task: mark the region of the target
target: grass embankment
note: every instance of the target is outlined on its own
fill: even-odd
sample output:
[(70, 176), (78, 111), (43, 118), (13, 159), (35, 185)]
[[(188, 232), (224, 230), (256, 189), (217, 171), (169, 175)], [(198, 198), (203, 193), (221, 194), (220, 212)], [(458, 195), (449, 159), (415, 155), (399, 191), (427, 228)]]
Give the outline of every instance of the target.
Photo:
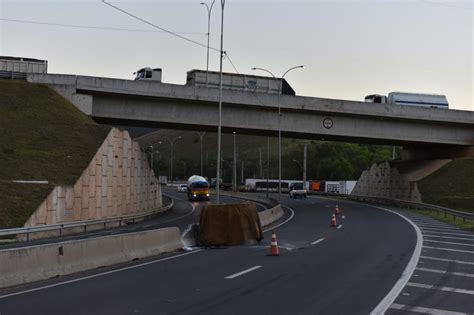
[(433, 204), (450, 208), (463, 211), (474, 212), (474, 158), (467, 158), (457, 159), (452, 161), (435, 172), (419, 181), (418, 186), (420, 192), (424, 203)]
[[(109, 132), (110, 128), (98, 125), (69, 102), (50, 88), (44, 85), (17, 81), (0, 81), (0, 228), (21, 227), (56, 185), (72, 185), (88, 165)], [(13, 184), (11, 180), (49, 180), (49, 185), (23, 184)]]

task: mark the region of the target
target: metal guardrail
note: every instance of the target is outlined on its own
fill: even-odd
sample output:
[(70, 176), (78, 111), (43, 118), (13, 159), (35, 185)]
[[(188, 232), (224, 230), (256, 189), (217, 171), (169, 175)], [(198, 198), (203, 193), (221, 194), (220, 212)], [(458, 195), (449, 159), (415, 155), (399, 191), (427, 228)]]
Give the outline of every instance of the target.
[(438, 213), (444, 213), (445, 218), (448, 215), (452, 215), (455, 220), (457, 217), (462, 218), (464, 223), (466, 220), (474, 220), (474, 213), (465, 212), (444, 207), (435, 205), (422, 203), (403, 200), (397, 199), (391, 199), (376, 197), (362, 196), (358, 196), (346, 195), (348, 199), (354, 200), (358, 200), (371, 203), (400, 206), (400, 205), (411, 208), (434, 211)]
[(239, 192), (225, 191), (220, 193), (222, 194), (220, 195), (225, 195), (233, 197), (237, 197), (246, 200), (250, 201), (254, 201), (263, 203), (267, 203), (269, 206), (274, 207), (280, 203), (275, 199), (273, 198), (268, 198), (264, 196), (256, 194), (254, 194), (246, 192)]
[[(369, 203), (388, 205), (400, 206), (404, 206), (409, 208), (413, 208), (425, 210), (435, 211), (438, 213), (444, 213), (445, 217), (448, 215), (452, 215), (455, 220), (458, 217), (463, 219), (463, 223), (467, 220), (474, 221), (474, 213), (466, 212), (435, 205), (416, 202), (409, 201), (398, 199), (391, 199), (378, 197), (349, 195), (337, 193), (321, 192), (308, 192), (308, 194), (313, 195), (325, 196), (332, 197), (338, 197), (356, 201), (361, 201)], [(232, 195), (237, 196), (243, 196), (249, 193), (232, 193)], [(279, 203), (276, 199), (269, 198), (274, 205)]]
[[(163, 212), (166, 212), (174, 206), (174, 201), (171, 197), (171, 203), (157, 210), (152, 210), (136, 214), (129, 215), (104, 219), (88, 220), (54, 224), (40, 226), (5, 229), (0, 229), (0, 236), (22, 235), (26, 235), (26, 240), (30, 241), (30, 234), (34, 233), (54, 231), (59, 231), (59, 236), (63, 236), (63, 231), (67, 229), (78, 228), (83, 228), (83, 232), (86, 233), (88, 227), (103, 225), (103, 230), (107, 229), (107, 225), (117, 222), (119, 227), (124, 223), (130, 223), (134, 224), (138, 219), (143, 219), (147, 217), (156, 215)], [(93, 230), (98, 230), (101, 228), (96, 228)]]

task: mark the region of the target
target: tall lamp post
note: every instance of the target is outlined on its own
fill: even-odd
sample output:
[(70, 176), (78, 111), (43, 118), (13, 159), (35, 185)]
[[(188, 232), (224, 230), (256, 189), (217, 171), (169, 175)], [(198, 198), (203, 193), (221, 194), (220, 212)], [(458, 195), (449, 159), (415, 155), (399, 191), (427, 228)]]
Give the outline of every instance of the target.
[[(290, 68), (284, 72), (280, 79), (280, 82), (278, 98), (278, 148), (279, 170), (279, 179), (278, 200), (282, 199), (281, 198), (281, 113), (280, 98), (282, 93), (283, 81), (284, 78), (286, 74), (292, 70), (300, 68), (303, 69), (305, 65), (301, 65)], [(266, 69), (262, 68), (253, 67), (252, 70), (259, 70), (264, 71), (270, 74), (273, 78), (277, 78), (273, 75), (273, 73)]]
[[(154, 158), (155, 146), (162, 143), (163, 142), (159, 141), (155, 143), (148, 146), (151, 148), (151, 168), (154, 173)], [(156, 152), (160, 152), (158, 151), (156, 150)]]
[(179, 136), (172, 139), (171, 139), (167, 137), (162, 137), (165, 139), (170, 143), (170, 150), (171, 148), (170, 155), (170, 177), (171, 185), (173, 182), (173, 158), (174, 142), (177, 140), (182, 138), (183, 137)]
[(237, 190), (237, 167), (236, 146), (236, 133), (234, 130), (233, 135), (233, 191), (236, 192)]
[(203, 176), (204, 176), (203, 171), (203, 139), (206, 132), (196, 132), (200, 138), (200, 175)]
[(221, 160), (220, 162), (221, 156), (221, 136), (222, 114), (222, 95), (223, 75), (222, 71), (223, 57), (224, 52), (223, 49), (223, 34), (224, 12), (225, 0), (221, 0), (221, 24), (220, 47), (220, 72), (219, 95), (219, 103), (218, 126), (218, 138), (217, 153), (216, 178), (217, 182), (216, 189), (216, 198), (217, 204), (220, 204), (220, 168)]
[[(208, 80), (209, 62), (209, 50), (210, 32), (210, 25), (211, 13), (215, 0), (213, 0), (210, 6), (206, 3), (202, 2), (200, 4), (205, 6), (207, 10), (208, 14), (208, 23), (207, 42), (207, 57), (206, 76), (206, 88), (208, 84)], [(201, 170), (201, 176), (202, 174), (202, 168)]]
[(297, 163), (300, 168), (302, 169), (303, 173), (302, 180), (303, 178), (303, 186), (306, 190), (307, 174), (307, 143), (305, 143), (304, 146), (304, 153), (303, 162), (303, 166), (295, 159), (293, 159), (293, 162)]

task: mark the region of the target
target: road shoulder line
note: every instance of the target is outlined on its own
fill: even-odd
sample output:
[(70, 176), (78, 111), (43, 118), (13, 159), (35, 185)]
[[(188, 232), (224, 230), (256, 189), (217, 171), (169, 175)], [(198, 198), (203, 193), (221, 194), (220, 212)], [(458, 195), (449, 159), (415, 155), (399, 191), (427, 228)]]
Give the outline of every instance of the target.
[(413, 254), (408, 263), (401, 276), (390, 291), (379, 303), (372, 311), (370, 314), (384, 314), (389, 308), (395, 300), (399, 295), (411, 277), (418, 263), (423, 245), (423, 238), (422, 233), (419, 227), (407, 217), (401, 214), (391, 210), (384, 208), (371, 206), (374, 208), (383, 210), (397, 215), (401, 217), (409, 223), (415, 230), (417, 237), (417, 242)]

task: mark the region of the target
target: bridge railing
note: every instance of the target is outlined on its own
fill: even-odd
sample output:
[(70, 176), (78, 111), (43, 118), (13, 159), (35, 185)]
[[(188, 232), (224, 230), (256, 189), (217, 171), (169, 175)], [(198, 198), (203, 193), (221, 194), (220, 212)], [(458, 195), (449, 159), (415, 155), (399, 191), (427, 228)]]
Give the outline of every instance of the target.
[[(30, 227), (4, 229), (0, 229), (0, 237), (16, 236), (17, 239), (29, 241), (33, 237), (35, 239), (76, 234), (99, 230), (104, 230), (108, 228), (119, 227), (123, 225), (142, 221), (148, 217), (151, 217), (170, 210), (174, 205), (174, 200), (167, 196), (165, 197), (170, 199), (170, 203), (163, 207), (156, 209), (136, 214), (101, 219), (78, 221)], [(37, 233), (41, 236), (34, 237)]]

